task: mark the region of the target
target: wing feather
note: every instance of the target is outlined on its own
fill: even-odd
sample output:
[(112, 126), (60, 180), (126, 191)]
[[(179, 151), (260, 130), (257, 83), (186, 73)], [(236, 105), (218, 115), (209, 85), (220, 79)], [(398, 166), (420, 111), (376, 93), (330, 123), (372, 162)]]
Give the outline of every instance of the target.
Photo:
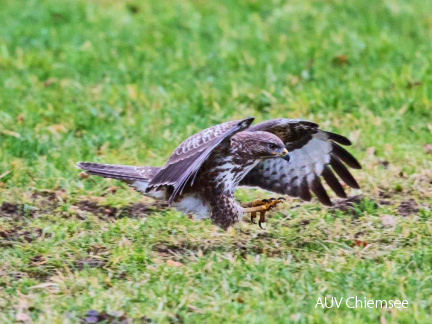
[(165, 165), (152, 180), (147, 188), (147, 192), (155, 188), (163, 186), (172, 186), (173, 192), (169, 199), (170, 205), (174, 200), (183, 190), (187, 184), (193, 181), (200, 168), (216, 147), (235, 134), (249, 127), (249, 126), (255, 118), (251, 117), (243, 120), (232, 121), (217, 125), (204, 130), (188, 138), (178, 146)]
[(359, 163), (349, 152), (339, 145), (335, 143), (333, 143), (332, 148), (335, 155), (337, 156), (350, 167), (356, 169), (361, 169), (361, 165)]
[(360, 188), (356, 180), (355, 179), (346, 167), (340, 160), (337, 156), (332, 156), (331, 158), (330, 165), (331, 165), (333, 169), (344, 182), (348, 185), (353, 188), (358, 189)]
[(331, 201), (320, 179), (322, 177), (330, 188), (340, 197), (346, 198), (347, 196), (343, 187), (334, 173), (335, 172), (346, 185), (358, 189), (359, 185), (347, 168), (344, 163), (355, 169), (360, 169), (361, 165), (349, 152), (339, 145), (351, 145), (350, 141), (344, 136), (330, 132), (320, 130), (317, 124), (307, 121), (295, 119), (275, 119), (260, 123), (251, 127), (246, 131), (266, 131), (274, 134), (282, 139), (291, 156), (290, 162), (276, 158), (262, 161), (244, 177), (240, 185), (251, 186), (257, 186), (267, 190), (300, 198), (307, 201), (311, 201), (311, 192), (325, 205), (331, 205)]

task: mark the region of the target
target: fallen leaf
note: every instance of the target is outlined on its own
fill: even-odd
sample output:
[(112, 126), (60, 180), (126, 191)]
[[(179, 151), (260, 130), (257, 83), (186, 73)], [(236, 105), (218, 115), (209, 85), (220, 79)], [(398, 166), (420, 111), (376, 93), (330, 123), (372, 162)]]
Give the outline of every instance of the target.
[(179, 267), (183, 266), (183, 264), (179, 262), (171, 260), (167, 260), (166, 263), (169, 266), (175, 267)]
[(333, 60), (333, 64), (334, 63), (338, 65), (348, 65), (349, 63), (349, 62), (346, 55), (340, 55), (336, 56)]
[(79, 174), (81, 178), (82, 179), (86, 179), (90, 176), (88, 174), (84, 172), (80, 172), (80, 174)]
[(365, 247), (368, 245), (367, 242), (359, 240), (355, 240), (354, 245), (354, 246)]

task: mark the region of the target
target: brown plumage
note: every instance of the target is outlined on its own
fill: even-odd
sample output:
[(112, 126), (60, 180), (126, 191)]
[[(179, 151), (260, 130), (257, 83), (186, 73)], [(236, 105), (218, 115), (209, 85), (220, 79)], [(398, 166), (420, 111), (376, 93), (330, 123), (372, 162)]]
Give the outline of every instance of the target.
[[(345, 165), (355, 169), (362, 168), (357, 160), (340, 145), (351, 145), (350, 140), (340, 135), (320, 130), (316, 124), (308, 121), (287, 119), (274, 119), (250, 126), (254, 118), (248, 118), (243, 120), (226, 122), (209, 128), (190, 137), (180, 144), (163, 167), (141, 167), (78, 162), (77, 167), (95, 175), (123, 180), (142, 193), (153, 198), (165, 200), (184, 213), (193, 214), (198, 218), (210, 217), (213, 223), (225, 229), (241, 219), (244, 213), (243, 209), (234, 198), (234, 193), (237, 186), (256, 186), (273, 192), (300, 198), (310, 202), (313, 193), (322, 204), (331, 205), (331, 201), (323, 185), (322, 178), (339, 197), (346, 198), (346, 193), (337, 176), (350, 187), (359, 188), (358, 184)], [(290, 153), (286, 155), (287, 148)]]

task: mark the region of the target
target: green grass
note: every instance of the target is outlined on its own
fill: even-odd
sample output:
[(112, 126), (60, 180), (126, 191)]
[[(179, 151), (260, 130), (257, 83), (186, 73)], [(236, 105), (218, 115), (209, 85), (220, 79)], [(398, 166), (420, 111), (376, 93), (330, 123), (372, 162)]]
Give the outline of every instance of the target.
[[(0, 323), (23, 321), (39, 323), (75, 323), (89, 310), (122, 314), (137, 322), (145, 316), (154, 322), (193, 323), (288, 323), (361, 323), (432, 322), (432, 218), (431, 207), (432, 156), (425, 153), (422, 146), (432, 142), (432, 2), (423, 0), (349, 1), (340, 0), (204, 1), (195, 0), (163, 1), (22, 1), (4, 0), (0, 3), (0, 180)], [(234, 232), (223, 232), (206, 221), (195, 222), (174, 211), (156, 210), (136, 216), (130, 209), (143, 199), (122, 183), (94, 177), (82, 179), (72, 164), (81, 160), (123, 164), (162, 165), (176, 145), (189, 135), (212, 124), (253, 115), (258, 121), (278, 117), (313, 119), (325, 129), (347, 135), (355, 143), (350, 150), (362, 161), (364, 169), (354, 172), (362, 187), (363, 200), (351, 211), (332, 211), (317, 204), (292, 200), (273, 214), (264, 231), (250, 224), (241, 224)], [(327, 296), (378, 299), (408, 299), (409, 309), (315, 309), (318, 298)], [(238, 196), (242, 201), (271, 195), (257, 190), (239, 190)], [(414, 198), (417, 209), (406, 217), (398, 206)], [(85, 208), (83, 201), (95, 201), (104, 208)]]

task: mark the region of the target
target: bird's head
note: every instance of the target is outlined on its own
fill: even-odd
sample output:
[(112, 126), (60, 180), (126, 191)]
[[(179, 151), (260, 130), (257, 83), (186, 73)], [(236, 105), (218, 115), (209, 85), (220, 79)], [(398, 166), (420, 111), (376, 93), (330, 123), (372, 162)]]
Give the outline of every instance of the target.
[(243, 152), (257, 159), (282, 158), (287, 161), (290, 159), (288, 151), (280, 138), (268, 132), (263, 131), (259, 131), (251, 132), (246, 131), (236, 134), (232, 139), (241, 143), (240, 147)]

